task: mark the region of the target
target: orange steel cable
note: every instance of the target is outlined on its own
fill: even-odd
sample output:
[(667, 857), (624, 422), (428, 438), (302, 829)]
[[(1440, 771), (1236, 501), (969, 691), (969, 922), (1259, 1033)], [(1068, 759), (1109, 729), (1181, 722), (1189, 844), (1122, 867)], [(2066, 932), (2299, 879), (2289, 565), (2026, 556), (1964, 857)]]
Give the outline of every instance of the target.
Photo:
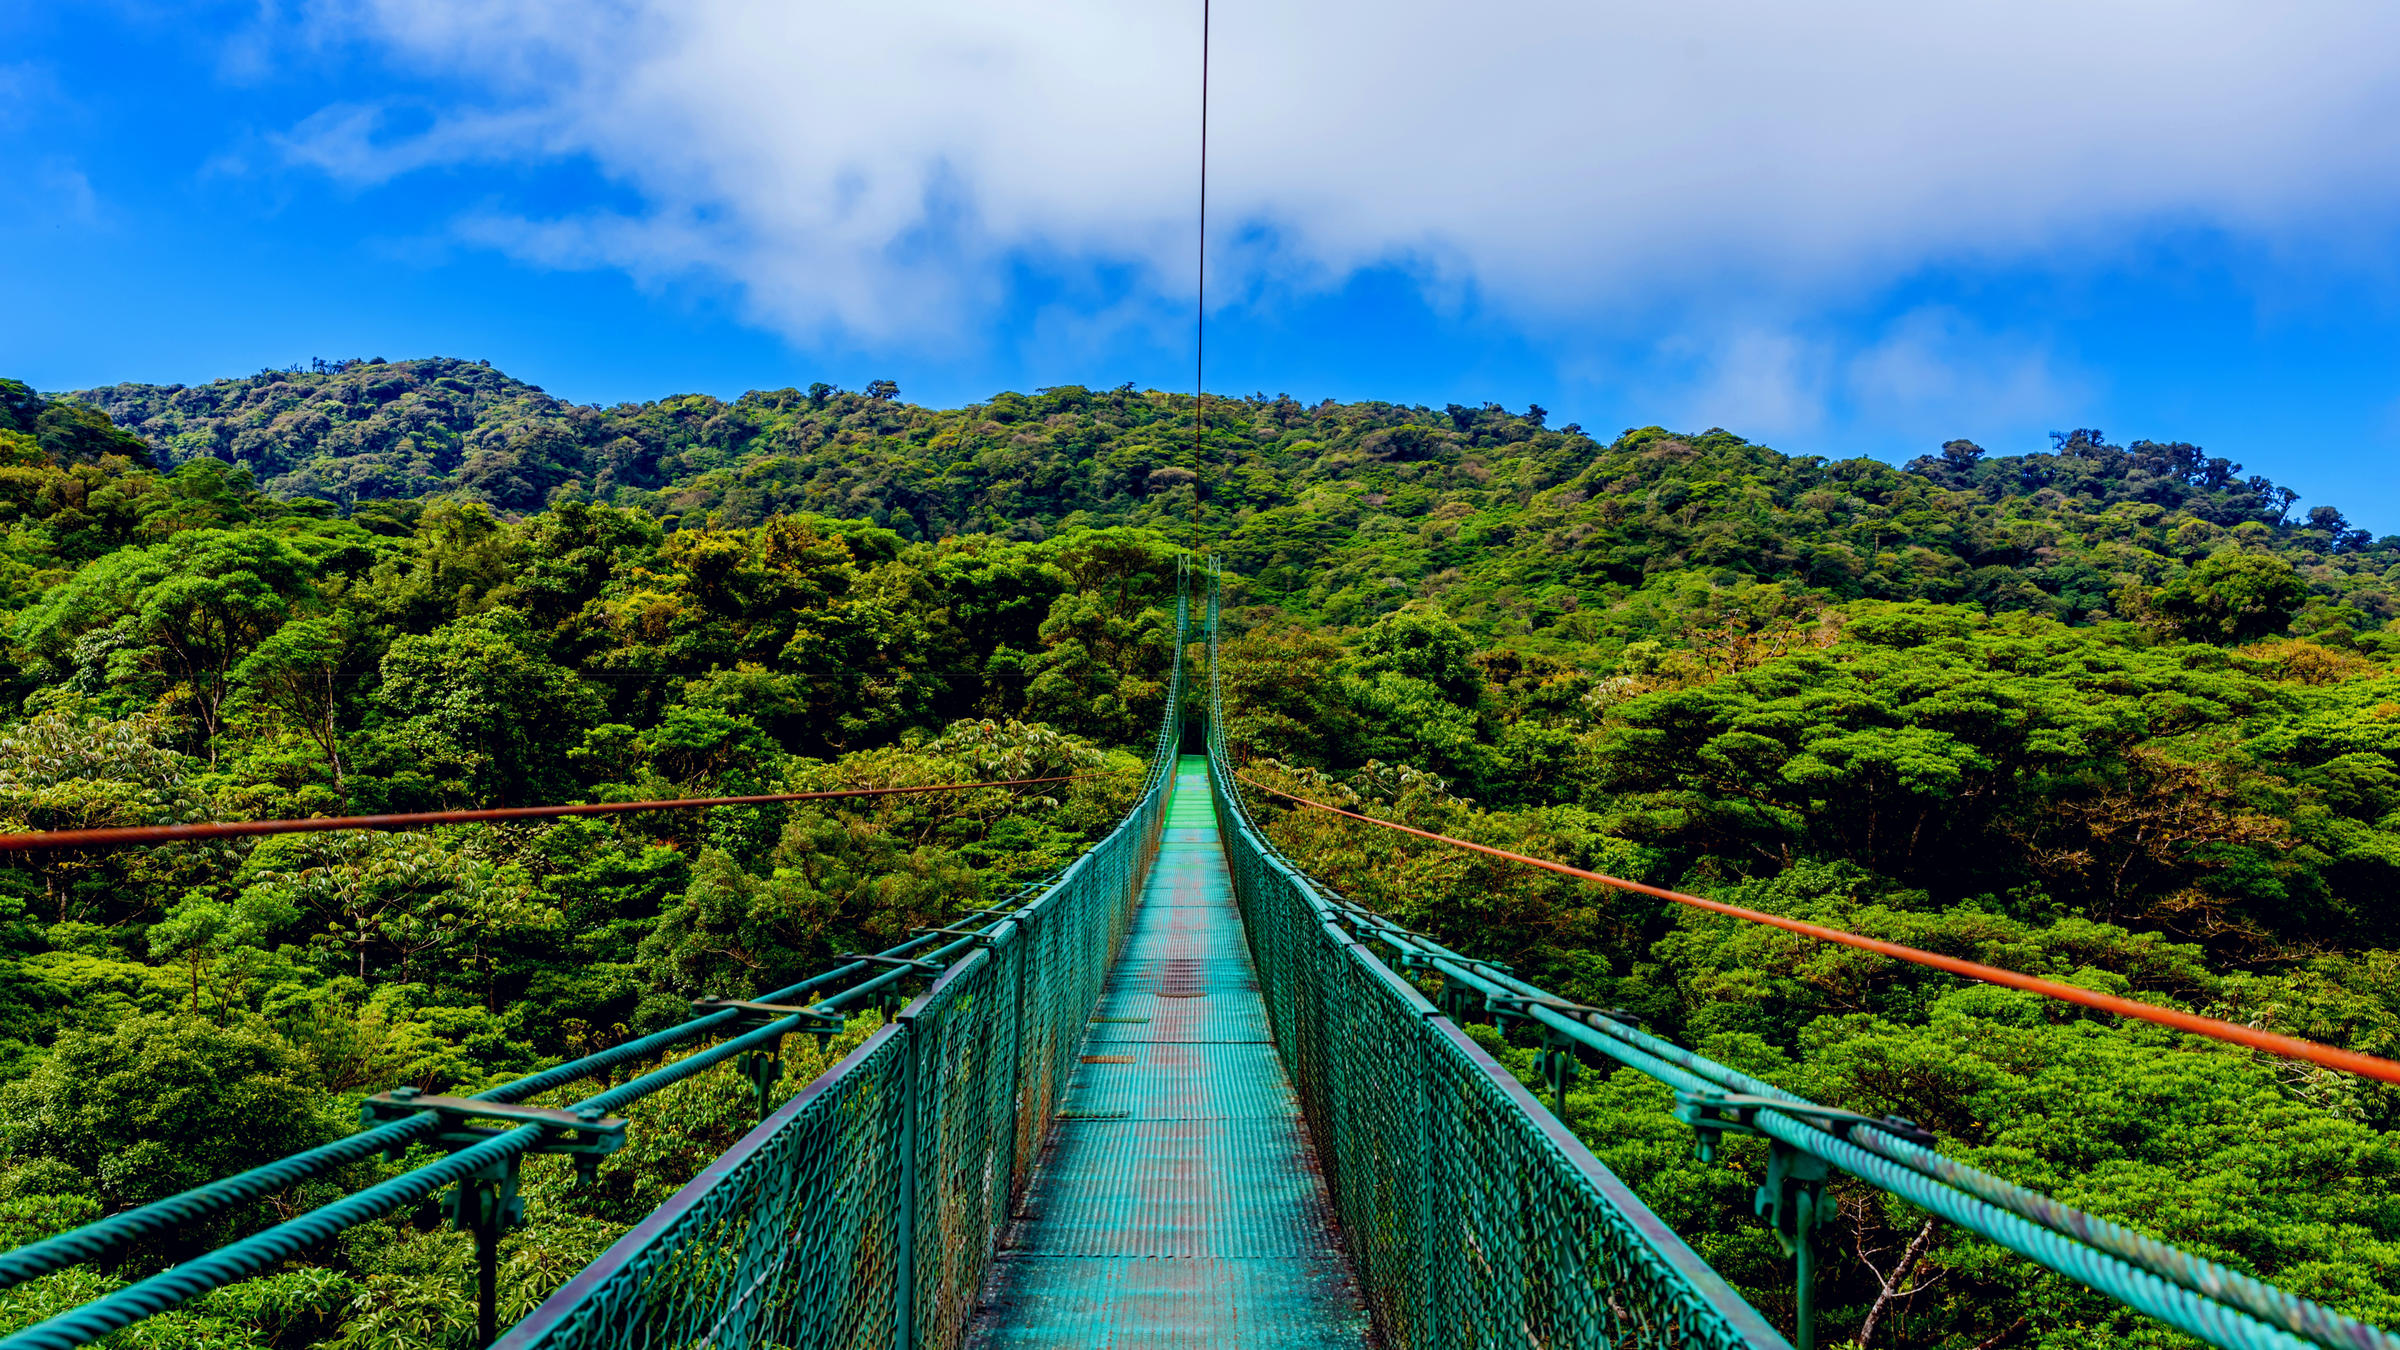
[(396, 829), (425, 825), (500, 821), (907, 794), (1056, 783), (1111, 776), (1103, 772), (1040, 778), (708, 798), (481, 809), (458, 811), (110, 828), (0, 835), (0, 851), (23, 851), (49, 848), (161, 843), (244, 836), (356, 829)]
[(2400, 1063), (2327, 1045), (2109, 995), (1990, 966), (1565, 865), (1379, 819), (1302, 797), (1237, 774), (1235, 779), (1267, 793), (1348, 818), (1490, 856), (1859, 949), (1986, 982), (2033, 993), (2389, 1083), (2400, 1084)]

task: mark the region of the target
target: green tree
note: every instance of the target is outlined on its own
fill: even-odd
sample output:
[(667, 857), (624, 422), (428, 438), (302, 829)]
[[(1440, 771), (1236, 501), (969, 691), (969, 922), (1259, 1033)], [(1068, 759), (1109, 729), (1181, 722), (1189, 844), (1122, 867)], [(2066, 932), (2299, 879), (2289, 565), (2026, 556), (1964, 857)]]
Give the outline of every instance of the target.
[(51, 1158), (73, 1168), (111, 1209), (142, 1204), (322, 1143), (340, 1132), (322, 1113), (320, 1102), (295, 1081), (302, 1068), (293, 1050), (269, 1034), (249, 1027), (221, 1027), (187, 1013), (135, 1017), (107, 1029), (67, 1031), (28, 1077), (0, 1088), (0, 1133), (13, 1156)]
[(105, 629), (113, 641), (98, 675), (113, 684), (147, 672), (167, 680), (169, 698), (190, 705), (212, 765), (238, 665), (293, 614), (314, 603), (313, 568), (307, 558), (283, 539), (261, 531), (194, 530), (179, 535), (170, 543), (114, 553), (90, 565), (17, 619), (12, 636), (62, 675), (90, 648), (79, 640)]
[(1357, 670), (1368, 677), (1389, 672), (1432, 685), (1443, 700), (1472, 708), (1481, 693), (1482, 680), (1472, 661), (1474, 644), (1456, 624), (1440, 614), (1403, 610), (1382, 618), (1360, 635), (1357, 642)]
[(260, 888), (249, 888), (228, 902), (201, 888), (189, 892), (169, 910), (165, 918), (148, 929), (147, 938), (152, 956), (179, 959), (186, 965), (189, 983), (187, 1011), (198, 1014), (203, 976), (210, 965), (234, 949), (265, 945), (273, 932), (290, 924), (297, 915), (279, 895)]
[[(522, 877), (423, 834), (341, 831), (318, 834), (276, 836), (262, 843), (244, 865), (246, 885), (234, 913), (274, 927), (303, 915), (320, 925), (308, 939), (323, 952), (336, 953), (359, 981), (369, 979), (373, 955), (383, 957), (389, 978), (403, 984), (450, 970), (454, 961), (482, 985), (489, 1006), (496, 1002), (496, 952), (510, 936), (554, 925), (557, 911), (533, 901)], [(195, 919), (195, 931), (205, 937), (208, 910)]]
[(350, 617), (346, 613), (327, 618), (295, 619), (264, 640), (233, 672), (234, 681), (259, 702), (280, 715), (317, 746), (326, 759), (337, 798), (347, 807), (340, 713), (349, 682), (343, 665), (351, 646)]
[[(154, 714), (110, 720), (65, 706), (52, 708), (0, 733), (0, 819), (11, 832), (90, 829), (175, 823), (200, 813), (204, 802), (187, 782), (188, 758), (160, 744), (161, 722)], [(97, 883), (81, 880), (122, 863), (122, 852), (103, 848), (49, 849), (34, 854), (30, 865), (42, 878), (46, 903), (57, 923), (88, 918), (106, 905)]]
[(405, 545), (377, 561), (367, 585), (372, 604), (405, 630), (421, 633), (486, 606), (492, 593), (510, 581), (514, 542), (508, 529), (481, 502), (441, 501), (425, 508), (415, 521)]
[(871, 950), (897, 941), (913, 926), (937, 923), (970, 908), (983, 896), (974, 873), (948, 847), (912, 843), (862, 817), (809, 813), (786, 826), (770, 875), (756, 876), (723, 850), (706, 849), (694, 861), (690, 884), (641, 944), (640, 957), (655, 986), (684, 998), (771, 988), (806, 974), (845, 947)]
[(542, 799), (570, 788), (564, 768), (566, 751), (580, 745), (583, 729), (597, 722), (602, 702), (574, 673), (533, 653), (524, 621), (514, 610), (498, 608), (444, 626), (428, 635), (395, 640), (381, 662), (382, 684), (375, 699), (387, 717), (380, 751), (385, 762), (431, 774), (442, 799), (500, 803)]
[(1174, 656), (1171, 618), (1155, 608), (1124, 613), (1107, 596), (1072, 592), (1058, 597), (1039, 632), (1045, 649), (1026, 663), (1025, 705), (1029, 714), (1069, 730), (1123, 744), (1138, 740), (1144, 728), (1155, 726), (1165, 691), (1164, 663)]
[(2308, 596), (2308, 590), (2288, 561), (2270, 554), (2228, 551), (2212, 554), (2150, 598), (2150, 605), (2176, 635), (2188, 640), (2217, 643), (2239, 643), (2283, 632)]

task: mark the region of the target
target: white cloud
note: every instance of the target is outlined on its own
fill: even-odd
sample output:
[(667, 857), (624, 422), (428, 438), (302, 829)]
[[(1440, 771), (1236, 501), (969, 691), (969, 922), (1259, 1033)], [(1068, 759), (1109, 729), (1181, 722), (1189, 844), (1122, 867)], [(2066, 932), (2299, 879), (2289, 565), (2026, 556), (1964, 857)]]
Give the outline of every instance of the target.
[(1991, 331), (1952, 309), (1924, 306), (1857, 334), (1835, 322), (1779, 326), (1744, 324), (1719, 328), (1706, 337), (1678, 336), (1660, 345), (1653, 359), (1644, 363), (1646, 406), (1655, 406), (1679, 427), (1724, 426), (1747, 435), (1824, 444), (1866, 427), (1883, 440), (1928, 446), (1961, 434), (2022, 438), (2076, 414), (2095, 398), (2094, 379), (2071, 362), (2060, 360), (2039, 335)]
[(2019, 336), (1986, 333), (1957, 312), (1929, 307), (1904, 315), (1873, 342), (1847, 359), (1843, 372), (1841, 397), (1855, 420), (1928, 442), (1976, 427), (2013, 431), (2043, 425), (2091, 404), (2095, 395), (2091, 377), (2059, 361), (2044, 342)]
[(1788, 332), (1753, 328), (1734, 331), (1699, 354), (1698, 373), (1686, 395), (1666, 399), (1670, 405), (1681, 405), (1680, 424), (1740, 428), (1749, 435), (1785, 436), (1817, 430), (1823, 422), (1836, 359), (1828, 344)]
[(316, 169), (349, 186), (372, 186), (420, 169), (462, 162), (538, 156), (572, 148), (572, 142), (551, 140), (555, 118), (544, 110), (527, 108), (495, 113), (453, 114), (433, 119), (429, 127), (412, 133), (395, 133), (393, 108), (342, 102), (320, 109), (285, 134), (269, 138), (287, 161)]
[[(2238, 0), (2019, 0), (1950, 4), (1496, 0), (1476, 7), (1416, 0), (1217, 4), (1210, 207), (1221, 239), (1253, 226), (1274, 244), (1224, 252), (1224, 291), (1326, 284), (1364, 265), (1395, 262), (1535, 323), (1622, 322), (1709, 305), (1771, 329), (1777, 309), (1942, 262), (2102, 253), (2131, 231), (2161, 225), (2221, 228), (2277, 248), (2351, 245), (2391, 223), (2400, 149), (2400, 8), (2345, 0), (2293, 7)], [(634, 212), (556, 216), (502, 202), (467, 225), (471, 237), (553, 265), (620, 267), (649, 279), (703, 273), (740, 286), (759, 319), (795, 334), (911, 344), (957, 338), (1004, 296), (1011, 265), (1128, 268), (1158, 304), (1189, 293), (1198, 6), (1145, 0), (898, 0), (836, 5), (770, 0), (326, 0), (315, 31), (372, 43), (446, 84), (465, 81), (470, 105), (398, 135), (381, 107), (330, 107), (290, 133), (287, 153), (350, 182), (374, 182), (450, 161), (584, 157), (630, 191)], [(1805, 419), (1804, 394), (1894, 401), (2018, 397), (2047, 377), (2037, 364), (1954, 384), (1922, 333), (1849, 366), (1752, 336), (1728, 369), (1724, 401)]]

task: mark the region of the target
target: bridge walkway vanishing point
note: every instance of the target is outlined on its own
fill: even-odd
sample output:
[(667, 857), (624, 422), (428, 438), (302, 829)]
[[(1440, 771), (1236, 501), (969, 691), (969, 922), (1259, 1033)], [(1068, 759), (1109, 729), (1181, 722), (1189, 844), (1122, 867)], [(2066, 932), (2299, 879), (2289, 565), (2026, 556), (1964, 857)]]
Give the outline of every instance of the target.
[(1028, 1347), (1188, 1348), (1361, 1346), (1369, 1342), (1368, 1320), (1290, 1082), (1278, 1056), (1232, 892), (1202, 756), (1180, 759), (1160, 851), (1020, 1211), (998, 1253), (969, 1342), (976, 1350)]

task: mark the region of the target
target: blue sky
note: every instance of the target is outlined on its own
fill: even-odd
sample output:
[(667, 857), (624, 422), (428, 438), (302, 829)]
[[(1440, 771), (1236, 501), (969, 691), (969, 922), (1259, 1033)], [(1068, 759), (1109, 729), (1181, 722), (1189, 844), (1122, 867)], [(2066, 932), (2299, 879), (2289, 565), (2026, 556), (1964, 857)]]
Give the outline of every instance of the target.
[[(1633, 425), (1722, 426), (1788, 451), (1906, 458), (1961, 435), (2002, 453), (2044, 447), (2053, 428), (2202, 443), (2384, 532), (2400, 532), (2400, 18), (2371, 5), (2057, 3), (1785, 6), (1730, 0), (1651, 8), (1507, 0), (1469, 10), (1406, 0), (1216, 4), (1209, 388), (1221, 392), (1542, 406), (1603, 436)], [(887, 377), (935, 405), (1048, 384), (1189, 386), (1196, 6), (1129, 0), (897, 0), (857, 7), (728, 0), (339, 0), (215, 5), (103, 0), (0, 8), (1, 372), (54, 391), (122, 380), (193, 382), (321, 356), (463, 355), (584, 402)]]

